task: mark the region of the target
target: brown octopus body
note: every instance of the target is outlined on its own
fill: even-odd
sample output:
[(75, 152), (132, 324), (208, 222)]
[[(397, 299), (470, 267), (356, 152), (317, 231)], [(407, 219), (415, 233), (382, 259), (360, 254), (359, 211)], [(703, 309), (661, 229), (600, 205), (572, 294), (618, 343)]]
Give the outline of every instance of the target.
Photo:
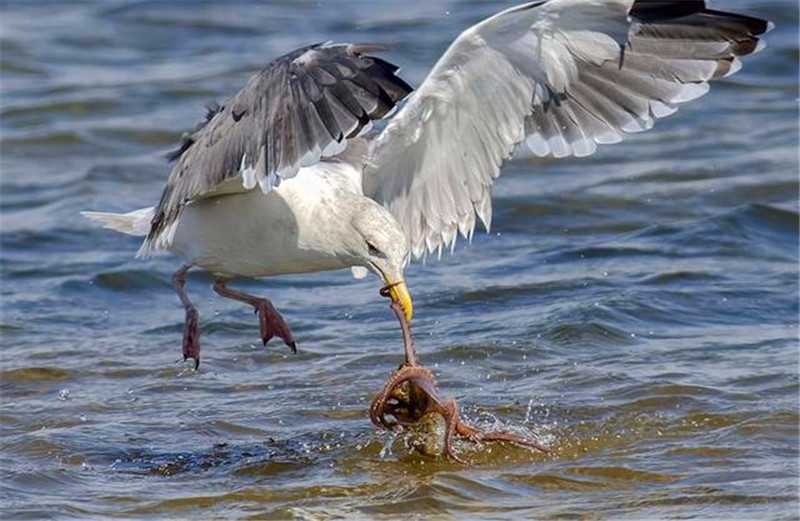
[(372, 401), (370, 408), (370, 419), (376, 426), (389, 430), (397, 431), (411, 428), (421, 422), (426, 422), (438, 414), (443, 420), (445, 429), (443, 452), (450, 458), (461, 463), (465, 462), (454, 452), (454, 437), (460, 437), (473, 442), (490, 441), (501, 441), (510, 442), (544, 452), (549, 452), (536, 441), (505, 432), (483, 432), (463, 422), (460, 418), (455, 399), (444, 399), (439, 396), (434, 375), (431, 371), (419, 364), (410, 330), (409, 324), (399, 305), (394, 303), (390, 306), (399, 319), (403, 333), (405, 352), (405, 363), (395, 371)]

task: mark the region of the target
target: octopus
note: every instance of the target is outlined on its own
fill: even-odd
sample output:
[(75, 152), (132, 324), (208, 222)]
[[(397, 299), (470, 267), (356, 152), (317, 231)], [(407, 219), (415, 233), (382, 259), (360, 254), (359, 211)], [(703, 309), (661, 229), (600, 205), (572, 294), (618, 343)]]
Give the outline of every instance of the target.
[(391, 308), (400, 322), (404, 341), (405, 361), (389, 378), (372, 401), (370, 407), (370, 420), (380, 428), (396, 432), (407, 431), (412, 433), (411, 446), (422, 454), (430, 456), (446, 455), (449, 459), (464, 464), (464, 460), (455, 452), (454, 442), (457, 437), (474, 443), (487, 442), (509, 442), (545, 453), (550, 452), (534, 440), (506, 432), (484, 432), (466, 423), (461, 419), (455, 399), (441, 397), (433, 372), (419, 363), (409, 324), (400, 305), (392, 303)]

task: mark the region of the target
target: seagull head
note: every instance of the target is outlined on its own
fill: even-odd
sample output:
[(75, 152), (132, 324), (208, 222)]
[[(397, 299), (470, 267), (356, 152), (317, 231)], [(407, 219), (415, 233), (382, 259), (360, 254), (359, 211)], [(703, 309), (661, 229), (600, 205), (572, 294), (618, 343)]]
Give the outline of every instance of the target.
[(413, 304), (403, 275), (404, 269), (410, 258), (409, 240), (397, 221), (384, 207), (370, 199), (365, 198), (360, 204), (354, 205), (351, 224), (355, 231), (351, 236), (351, 240), (348, 249), (354, 267), (362, 267), (378, 276), (384, 284), (380, 294), (390, 298), (402, 307), (406, 319), (410, 321), (413, 315)]

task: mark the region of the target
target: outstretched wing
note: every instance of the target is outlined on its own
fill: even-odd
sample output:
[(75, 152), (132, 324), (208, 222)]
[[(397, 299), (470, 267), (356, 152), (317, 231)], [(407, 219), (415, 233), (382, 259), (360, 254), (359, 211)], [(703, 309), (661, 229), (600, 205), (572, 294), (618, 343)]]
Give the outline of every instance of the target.
[(468, 29), (455, 40), (416, 92), (375, 141), (364, 178), (365, 192), (389, 209), (408, 233), (415, 258), (455, 244), (457, 233), (470, 237), (474, 229), (476, 213), (488, 229), (491, 219), (491, 184), (499, 174), (500, 165), (525, 138), (533, 153), (540, 156), (584, 156), (594, 153), (598, 144), (620, 142), (626, 133), (648, 130), (656, 119), (674, 113), (676, 105), (699, 97), (708, 91), (708, 81), (734, 73), (740, 65), (737, 57), (757, 51), (758, 38), (771, 27), (765, 20), (705, 9), (704, 0), (544, 0), (508, 9)]
[(396, 75), (398, 67), (365, 53), (383, 50), (380, 46), (365, 44), (318, 44), (296, 50), (275, 60), (250, 78), (245, 87), (223, 105), (210, 107), (206, 122), (185, 138), (179, 149), (170, 156), (176, 161), (154, 214), (151, 227), (142, 252), (164, 246), (171, 240), (169, 232), (185, 204), (195, 199), (223, 193), (253, 189), (257, 185), (266, 193), (282, 179), (294, 176), (301, 166), (309, 166), (324, 158), (341, 152), (347, 141), (368, 129), (372, 121), (383, 117), (413, 90)]

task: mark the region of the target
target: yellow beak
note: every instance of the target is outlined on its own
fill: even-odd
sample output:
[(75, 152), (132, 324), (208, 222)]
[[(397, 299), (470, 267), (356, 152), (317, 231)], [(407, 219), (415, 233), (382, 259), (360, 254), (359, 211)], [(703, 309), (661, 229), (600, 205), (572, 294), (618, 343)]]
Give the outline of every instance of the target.
[(406, 319), (410, 322), (413, 316), (413, 307), (412, 300), (405, 281), (401, 280), (400, 281), (394, 282), (387, 281), (388, 291), (392, 301), (399, 304), (403, 310)]

